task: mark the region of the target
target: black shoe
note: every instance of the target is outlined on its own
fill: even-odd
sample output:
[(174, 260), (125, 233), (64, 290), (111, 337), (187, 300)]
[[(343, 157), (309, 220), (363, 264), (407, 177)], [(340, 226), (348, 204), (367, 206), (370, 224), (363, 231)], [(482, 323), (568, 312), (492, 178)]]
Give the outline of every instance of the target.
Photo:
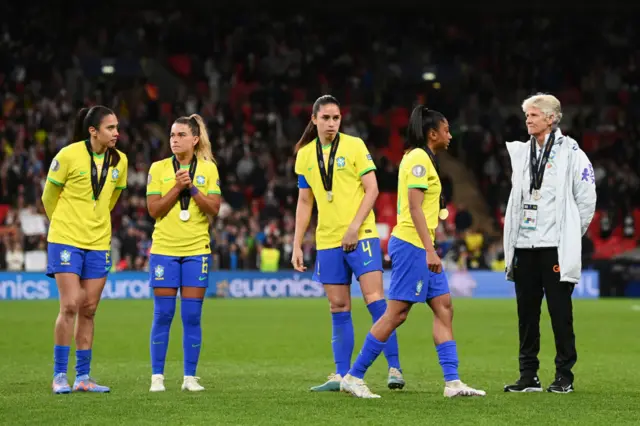
[(574, 391), (574, 387), (572, 382), (568, 379), (561, 377), (557, 377), (556, 379), (547, 389), (548, 392), (557, 393), (570, 393)]
[(504, 392), (541, 392), (542, 388), (541, 384), (537, 376), (532, 377), (521, 377), (515, 384), (509, 385), (504, 386)]

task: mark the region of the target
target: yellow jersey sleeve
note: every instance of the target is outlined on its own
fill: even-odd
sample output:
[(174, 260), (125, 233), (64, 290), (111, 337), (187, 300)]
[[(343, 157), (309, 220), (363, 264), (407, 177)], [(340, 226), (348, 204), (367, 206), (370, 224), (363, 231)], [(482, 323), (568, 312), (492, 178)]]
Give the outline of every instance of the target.
[(428, 185), (429, 177), (435, 173), (435, 170), (431, 161), (427, 153), (422, 150), (418, 150), (409, 160), (407, 167), (407, 178), (406, 183), (408, 189), (414, 188), (427, 190), (429, 186)]
[(126, 189), (127, 185), (128, 167), (128, 160), (127, 156), (123, 153), (119, 151), (121, 159), (117, 167), (120, 172), (117, 179), (116, 184), (116, 188), (114, 189), (121, 190)]
[(355, 159), (355, 164), (356, 170), (359, 176), (362, 176), (368, 172), (376, 170), (376, 167), (372, 159), (371, 155), (362, 139), (357, 139), (357, 143), (355, 148), (356, 152)]
[(207, 194), (216, 194), (221, 195), (220, 182), (219, 176), (218, 169), (216, 164), (212, 162), (211, 165), (209, 174), (208, 179), (208, 185)]
[(50, 167), (47, 178), (48, 181), (58, 186), (64, 186), (67, 180), (71, 159), (66, 155), (67, 149), (62, 149), (55, 157), (52, 161)]
[(148, 173), (147, 184), (147, 191), (146, 195), (162, 195), (162, 191), (161, 184), (162, 184), (161, 167), (159, 162), (154, 162), (151, 166)]
[(304, 177), (305, 161), (304, 156), (301, 152), (300, 150), (296, 155), (295, 166), (295, 173), (298, 175), (303, 175)]

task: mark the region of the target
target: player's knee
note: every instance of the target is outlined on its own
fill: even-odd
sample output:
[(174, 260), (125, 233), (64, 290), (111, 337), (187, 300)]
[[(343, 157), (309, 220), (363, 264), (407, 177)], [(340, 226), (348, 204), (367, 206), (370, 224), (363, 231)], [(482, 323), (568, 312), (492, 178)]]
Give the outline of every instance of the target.
[(80, 301), (76, 299), (68, 299), (66, 300), (61, 300), (60, 305), (60, 315), (66, 317), (75, 317), (79, 311)]
[(377, 301), (380, 300), (384, 299), (384, 295), (383, 291), (373, 291), (363, 294), (365, 302), (368, 305)]
[(199, 326), (201, 323), (201, 312), (199, 311), (182, 310), (181, 313), (182, 321), (184, 325), (189, 326)]
[(439, 305), (435, 311), (435, 315), (442, 320), (450, 321), (453, 317), (454, 309), (450, 299), (448, 299)]
[(396, 328), (403, 324), (406, 320), (408, 316), (408, 311), (401, 311), (394, 315), (394, 320)]
[(81, 317), (88, 320), (92, 320), (95, 316), (97, 308), (97, 305), (93, 305), (87, 304), (88, 305), (84, 305), (79, 309), (78, 314)]
[(346, 312), (350, 312), (351, 310), (351, 305), (350, 300), (340, 298), (329, 299), (330, 309), (332, 313)]
[(172, 323), (175, 313), (175, 305), (172, 309), (168, 307), (160, 307), (156, 306), (154, 310), (154, 319), (156, 324), (163, 325), (169, 325)]

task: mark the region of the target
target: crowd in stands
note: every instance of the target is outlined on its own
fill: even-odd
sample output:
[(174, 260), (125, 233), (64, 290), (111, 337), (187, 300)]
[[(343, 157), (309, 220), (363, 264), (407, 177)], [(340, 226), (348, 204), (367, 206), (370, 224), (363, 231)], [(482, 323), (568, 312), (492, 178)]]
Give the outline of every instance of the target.
[[(526, 139), (520, 102), (535, 91), (550, 91), (562, 99), (565, 115), (560, 128), (579, 142), (593, 162), (598, 193), (598, 213), (584, 244), (589, 255), (612, 238), (622, 238), (630, 248), (637, 245), (640, 195), (640, 111), (638, 29), (633, 20), (571, 17), (468, 20), (460, 17), (434, 21), (414, 15), (415, 23), (406, 26), (406, 15), (353, 15), (347, 25), (335, 25), (334, 16), (205, 14), (180, 8), (134, 13), (120, 9), (100, 15), (101, 9), (70, 12), (57, 22), (46, 9), (16, 10), (14, 4), (0, 6), (0, 76), (0, 270), (43, 270), (46, 263), (47, 220), (39, 200), (48, 168), (57, 151), (70, 142), (71, 124), (79, 106), (102, 104), (114, 109), (121, 124), (118, 146), (129, 157), (128, 187), (112, 214), (114, 228), (112, 254), (115, 270), (146, 269), (153, 223), (146, 210), (145, 187), (149, 164), (170, 155), (167, 133), (174, 118), (198, 112), (206, 119), (220, 173), (224, 202), (211, 231), (215, 269), (259, 269), (262, 247), (278, 248), (280, 268), (290, 268), (297, 188), (292, 148), (308, 122), (311, 104), (320, 94), (331, 93), (342, 102), (342, 131), (363, 138), (377, 163), (378, 183), (382, 194), (395, 192), (402, 139), (411, 106), (420, 101), (446, 114), (454, 137), (449, 153), (469, 168), (493, 215), (496, 233), (480, 232), (473, 214), (454, 198), (452, 176), (443, 176), (445, 195), (455, 214), (439, 226), (437, 237), (447, 268), (504, 270), (500, 230), (510, 188), (510, 168), (504, 142)], [(314, 257), (313, 222), (304, 243), (305, 263), (312, 264)], [(99, 25), (85, 25), (99, 15)], [(121, 62), (106, 62), (101, 59), (118, 57)]]

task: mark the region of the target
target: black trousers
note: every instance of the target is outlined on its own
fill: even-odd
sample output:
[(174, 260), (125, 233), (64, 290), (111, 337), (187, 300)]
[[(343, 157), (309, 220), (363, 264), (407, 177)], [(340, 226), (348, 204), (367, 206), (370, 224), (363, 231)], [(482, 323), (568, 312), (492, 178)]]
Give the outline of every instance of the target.
[(514, 260), (514, 275), (519, 325), (519, 362), (521, 377), (531, 377), (536, 375), (539, 368), (540, 332), (540, 318), (543, 295), (546, 296), (548, 309), (551, 319), (555, 341), (556, 351), (555, 363), (556, 367), (556, 376), (560, 376), (573, 381), (573, 374), (571, 370), (577, 361), (574, 330), (573, 329), (572, 294), (575, 284), (560, 281), (560, 275), (557, 248), (542, 248), (540, 249), (516, 249)]

